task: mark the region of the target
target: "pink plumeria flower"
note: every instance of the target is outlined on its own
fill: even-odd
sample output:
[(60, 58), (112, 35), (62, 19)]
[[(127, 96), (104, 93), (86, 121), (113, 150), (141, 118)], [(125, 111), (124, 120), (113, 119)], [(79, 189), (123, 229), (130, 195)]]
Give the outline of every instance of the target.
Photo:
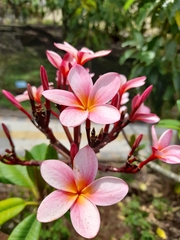
[[(42, 84), (41, 86), (38, 87), (38, 88), (34, 86), (31, 86), (32, 91), (34, 99), (37, 103), (41, 103), (41, 97), (43, 90)], [(23, 94), (18, 95), (15, 97), (18, 102), (22, 102), (28, 100), (29, 100), (28, 90), (27, 92), (27, 90), (23, 92)]]
[(170, 164), (180, 164), (180, 146), (178, 145), (170, 145), (170, 144), (172, 137), (173, 131), (169, 129), (170, 130), (167, 130), (160, 136), (159, 141), (154, 127), (153, 125), (151, 129), (153, 144), (152, 149), (153, 153), (151, 157), (152, 159), (152, 156), (155, 160), (156, 158)]
[[(142, 103), (134, 114), (132, 118), (131, 117), (131, 122), (138, 121), (140, 121), (148, 123), (156, 123), (161, 119), (155, 114), (151, 113), (151, 112), (150, 108), (144, 105), (144, 103)], [(132, 110), (133, 108), (133, 102), (132, 104)]]
[(132, 122), (136, 121), (140, 121), (148, 123), (156, 123), (161, 119), (155, 114), (151, 113), (150, 108), (144, 105), (144, 102), (147, 98), (152, 90), (152, 86), (149, 86), (142, 94), (142, 95), (137, 94), (132, 100), (131, 105), (132, 111), (129, 117), (129, 120)]
[(92, 80), (89, 74), (86, 69), (79, 65), (75, 65), (77, 66), (72, 67), (68, 75), (69, 84), (73, 92), (74, 93), (63, 90), (48, 90), (43, 92), (42, 95), (49, 100), (60, 105), (69, 106), (65, 109), (64, 109), (60, 115), (60, 121), (64, 126), (74, 127), (79, 125), (83, 123), (87, 118), (93, 122), (101, 124), (108, 124), (116, 122), (120, 119), (120, 114), (117, 108), (106, 103), (110, 101), (118, 91), (120, 84), (119, 74), (115, 73), (108, 73), (101, 76), (99, 78), (94, 85)]
[(145, 84), (146, 77), (144, 76), (132, 79), (128, 81), (127, 82), (127, 78), (124, 75), (120, 74), (120, 79), (121, 83), (119, 91), (121, 95), (127, 91), (132, 88), (136, 88), (141, 86)]
[[(31, 86), (32, 91), (34, 100), (36, 101), (34, 102), (41, 103), (41, 99), (42, 93), (44, 90), (43, 91), (43, 87), (42, 85), (38, 87), (38, 88), (34, 86)], [(18, 102), (22, 102), (28, 100), (29, 100), (28, 90), (27, 92), (27, 90), (23, 92), (23, 94), (18, 95), (15, 97)], [(53, 86), (52, 88), (53, 83), (49, 83), (49, 86), (52, 90)]]
[(74, 58), (78, 64), (83, 65), (88, 61), (95, 58), (104, 56), (108, 55), (111, 51), (112, 50), (105, 50), (99, 51), (95, 53), (89, 49), (84, 47), (79, 50), (79, 51), (71, 45), (69, 43), (65, 42), (63, 44), (59, 43), (55, 43), (54, 45), (58, 48), (67, 52), (71, 54)]
[(62, 217), (70, 208), (70, 215), (73, 227), (82, 236), (86, 238), (91, 238), (95, 237), (99, 230), (100, 226), (100, 215), (96, 206), (108, 206), (116, 203), (122, 200), (126, 195), (128, 191), (128, 185), (122, 180), (115, 177), (104, 177), (94, 180), (98, 170), (98, 162), (94, 151), (88, 146), (86, 146), (77, 153), (74, 159), (73, 165), (73, 169), (61, 161), (55, 160), (47, 160), (42, 162), (40, 170), (41, 170), (41, 175), (48, 184), (57, 189), (46, 197), (39, 206), (37, 213), (37, 219), (41, 222), (50, 222)]

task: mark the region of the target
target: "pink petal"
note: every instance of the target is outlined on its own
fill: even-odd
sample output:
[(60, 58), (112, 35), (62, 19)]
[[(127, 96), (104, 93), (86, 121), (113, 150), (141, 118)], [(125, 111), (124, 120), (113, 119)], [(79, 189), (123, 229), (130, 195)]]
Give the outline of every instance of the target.
[(92, 238), (96, 236), (99, 230), (100, 226), (100, 217), (99, 212), (96, 206), (83, 196), (79, 196), (75, 203), (73, 205), (70, 211), (71, 220), (74, 228), (77, 232), (79, 234), (85, 238)]
[(37, 220), (41, 222), (50, 222), (55, 220), (61, 217), (68, 211), (75, 201), (77, 197), (77, 195), (68, 193), (64, 191), (62, 191), (56, 190), (47, 196), (41, 203), (37, 211)]
[(170, 130), (166, 130), (161, 136), (158, 141), (158, 149), (161, 150), (168, 146), (170, 144), (172, 137), (172, 132), (173, 134), (172, 130), (168, 129)]
[(89, 114), (88, 110), (86, 110), (86, 111), (79, 108), (71, 107), (66, 107), (68, 108), (64, 109), (60, 115), (60, 121), (64, 126), (73, 127), (79, 126), (81, 124), (87, 119)]
[(73, 106), (78, 107), (80, 106), (79, 101), (73, 93), (63, 90), (54, 89), (52, 89), (54, 90), (49, 90), (43, 91), (42, 95), (49, 100), (57, 104), (67, 106)]
[(119, 74), (115, 73), (108, 73), (99, 77), (99, 78), (95, 83), (92, 89), (92, 91), (89, 97), (89, 101), (90, 101), (89, 105), (93, 105), (104, 104), (108, 102), (114, 97), (118, 90), (120, 86), (120, 78)]
[(122, 86), (123, 90), (123, 92), (130, 90), (128, 89), (139, 87), (145, 84), (146, 77), (145, 76), (139, 77), (138, 78), (132, 79), (126, 82), (127, 83)]
[[(80, 63), (83, 65), (84, 64), (88, 61), (95, 58), (104, 56), (108, 55), (111, 51), (112, 50), (105, 50), (99, 51), (95, 53), (94, 54), (91, 50), (91, 54), (89, 51), (89, 54), (86, 50), (86, 52), (81, 49), (82, 50), (78, 53), (78, 57), (82, 58), (81, 59)], [(80, 55), (81, 53), (81, 57)]]
[(135, 113), (131, 119), (130, 117), (130, 121), (134, 122), (135, 121), (140, 121), (148, 123), (152, 123), (152, 124), (156, 123), (161, 119), (155, 114), (147, 114)]
[(28, 92), (27, 94), (23, 94), (15, 96), (15, 98), (18, 102), (22, 102), (30, 99), (29, 98)]
[(78, 52), (76, 48), (75, 48), (71, 45), (65, 42), (63, 43), (65, 44), (58, 43), (54, 43), (55, 46), (60, 49), (70, 53), (71, 54), (76, 58), (77, 54), (77, 52)]
[(76, 183), (78, 190), (80, 191), (88, 185), (95, 179), (98, 169), (98, 163), (96, 155), (92, 149), (88, 146), (87, 146), (83, 148), (76, 154), (76, 155), (73, 162), (73, 170)]
[(85, 68), (79, 65), (74, 65), (76, 66), (72, 67), (68, 75), (68, 80), (71, 87), (76, 96), (77, 96), (84, 106), (86, 107), (89, 95), (90, 95), (91, 90), (93, 87), (93, 83), (91, 78), (89, 74)]
[(151, 127), (151, 133), (152, 139), (153, 145), (152, 143), (153, 147), (158, 148), (158, 140), (154, 125)]
[(127, 195), (128, 191), (128, 185), (122, 180), (118, 178), (112, 177), (105, 177), (98, 179), (91, 184), (86, 188), (84, 189), (82, 193), (91, 201), (96, 205), (102, 206), (106, 206), (114, 204), (120, 201)]
[(48, 184), (57, 189), (66, 191), (71, 192), (76, 192), (77, 190), (76, 186), (72, 169), (69, 166), (62, 162), (58, 160), (45, 160), (47, 161), (43, 161), (40, 168), (41, 174), (44, 179)]
[(99, 124), (108, 124), (113, 123), (119, 121), (120, 117), (120, 113), (118, 109), (110, 105), (106, 104), (105, 105), (95, 106), (93, 109), (92, 107), (90, 113), (89, 111), (89, 116), (88, 118), (92, 121)]
[(47, 50), (46, 53), (47, 57), (49, 61), (55, 68), (59, 69), (60, 66), (62, 62), (62, 58), (56, 53), (52, 51)]
[(159, 159), (162, 161), (169, 164), (180, 164), (180, 158), (179, 157), (170, 155), (169, 157), (168, 155), (164, 157), (165, 158)]

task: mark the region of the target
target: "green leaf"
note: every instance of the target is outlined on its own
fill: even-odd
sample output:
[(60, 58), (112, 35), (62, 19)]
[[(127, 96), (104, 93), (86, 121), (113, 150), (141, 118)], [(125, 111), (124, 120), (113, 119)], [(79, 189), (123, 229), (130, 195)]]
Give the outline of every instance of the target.
[(34, 188), (34, 184), (33, 183), (29, 177), (27, 172), (27, 168), (25, 166), (15, 165), (8, 165), (1, 163), (0, 164), (0, 176), (3, 178), (1, 179), (0, 177), (0, 181), (2, 180), (4, 182), (5, 179), (8, 183), (15, 184), (21, 186), (23, 186), (29, 188)]
[(11, 198), (4, 200), (0, 201), (0, 225), (1, 225), (18, 214), (19, 213), (25, 208), (26, 204), (26, 203), (23, 199), (19, 198)]
[(179, 98), (176, 102), (178, 108), (179, 114), (180, 112), (180, 100)]
[(30, 154), (31, 154), (34, 160), (45, 160), (45, 158), (47, 150), (48, 145), (47, 145), (43, 143), (44, 144), (40, 144), (35, 146), (30, 150)]
[(46, 154), (44, 159), (46, 160), (49, 159), (58, 159), (58, 155), (56, 150), (55, 150), (50, 144), (47, 148)]
[(27, 217), (21, 222), (20, 222), (12, 232), (9, 237), (8, 240), (38, 240), (39, 238), (40, 233), (41, 229), (41, 223), (37, 221), (36, 216), (36, 214), (32, 214)]
[(165, 56), (168, 61), (173, 61), (176, 55), (177, 49), (177, 42), (174, 40), (172, 40), (168, 42), (165, 47)]
[(134, 2), (136, 0), (127, 0), (124, 5), (124, 10), (128, 10)]
[(137, 49), (128, 49), (128, 51), (127, 49), (122, 57), (120, 57), (119, 62), (120, 65), (123, 65), (125, 61), (131, 57), (132, 57), (132, 56), (136, 50)]
[(173, 119), (163, 119), (165, 120), (161, 120), (158, 124), (159, 127), (170, 128), (171, 129), (180, 130), (180, 121)]

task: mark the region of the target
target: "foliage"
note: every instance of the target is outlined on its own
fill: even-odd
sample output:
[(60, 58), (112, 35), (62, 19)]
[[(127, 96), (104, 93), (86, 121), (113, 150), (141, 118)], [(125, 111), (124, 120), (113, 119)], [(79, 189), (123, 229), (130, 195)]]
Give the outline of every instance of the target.
[(180, 39), (179, 24), (180, 0), (172, 1), (143, 1), (139, 0), (134, 2), (127, 10), (127, 15), (131, 20), (127, 22), (129, 26), (127, 36), (122, 45), (126, 50), (124, 55), (120, 57), (120, 64), (124, 64), (126, 60), (132, 59), (132, 68), (130, 78), (139, 75), (144, 75), (148, 76), (147, 83), (149, 84), (153, 84), (154, 88), (151, 98), (151, 104), (158, 114), (164, 116), (170, 115), (167, 111), (172, 107), (179, 96), (180, 90), (180, 72), (179, 63), (180, 57), (178, 47)]
[(126, 206), (121, 205), (122, 211), (122, 213), (125, 217), (125, 224), (131, 228), (132, 230), (131, 234), (127, 234), (123, 236), (122, 240), (128, 239), (139, 240), (157, 240), (157, 238), (154, 234), (152, 230), (152, 226), (148, 221), (148, 212), (142, 210), (140, 200), (137, 196), (133, 195), (131, 199), (126, 205)]

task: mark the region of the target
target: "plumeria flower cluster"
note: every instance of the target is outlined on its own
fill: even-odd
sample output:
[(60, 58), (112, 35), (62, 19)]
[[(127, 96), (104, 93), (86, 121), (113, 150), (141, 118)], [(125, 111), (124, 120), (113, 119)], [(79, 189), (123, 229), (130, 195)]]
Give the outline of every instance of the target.
[[(95, 53), (85, 47), (79, 51), (65, 41), (63, 44), (55, 43), (57, 48), (66, 52), (63, 59), (58, 53), (48, 50), (47, 57), (50, 62), (56, 69), (55, 84), (49, 83), (47, 74), (45, 69), (42, 65), (40, 69), (41, 86), (37, 88), (28, 84), (27, 90), (24, 94), (17, 96), (13, 96), (10, 92), (3, 90), (2, 92), (11, 103), (25, 114), (40, 131), (45, 134), (56, 151), (63, 156), (63, 161), (52, 159), (46, 160), (42, 162), (32, 161), (22, 161), (17, 155), (9, 132), (4, 123), (3, 128), (10, 142), (12, 149), (8, 150), (8, 154), (1, 155), (0, 161), (6, 164), (16, 164), (30, 166), (40, 166), (40, 172), (43, 179), (52, 187), (57, 189), (45, 197), (40, 204), (37, 211), (37, 219), (41, 222), (48, 222), (53, 221), (59, 218), (69, 211), (73, 227), (81, 235), (86, 238), (93, 238), (98, 232), (100, 225), (100, 217), (99, 212), (96, 206), (106, 206), (114, 204), (122, 200), (128, 194), (128, 186), (121, 178), (109, 177), (98, 178), (98, 170), (115, 172), (134, 173), (140, 171), (143, 166), (150, 162), (158, 159), (169, 164), (180, 164), (180, 146), (170, 144), (172, 136), (172, 130), (166, 130), (158, 140), (155, 130), (154, 125), (152, 127), (152, 135), (153, 143), (151, 147), (152, 153), (145, 159), (138, 159), (135, 153), (139, 146), (144, 134), (140, 134), (135, 140), (129, 153), (127, 153), (127, 159), (124, 165), (120, 167), (107, 166), (99, 163), (96, 156), (99, 151), (109, 143), (115, 140), (128, 124), (138, 121), (144, 122), (149, 124), (156, 124), (160, 119), (156, 114), (152, 113), (149, 107), (145, 106), (145, 102), (152, 90), (153, 86), (147, 87), (142, 94), (138, 94), (134, 96), (131, 102), (131, 110), (126, 105), (129, 100), (129, 91), (134, 88), (140, 87), (144, 85), (146, 80), (145, 76), (140, 77), (129, 80), (122, 74), (115, 72), (111, 72), (105, 73), (97, 78), (95, 82), (93, 80), (89, 70), (84, 67), (84, 64), (94, 58), (105, 56), (111, 52), (110, 50), (104, 50)], [(62, 126), (69, 142), (69, 147), (62, 144), (60, 140), (56, 138), (52, 130), (49, 125), (51, 115), (54, 115)], [(80, 148), (81, 138), (81, 127), (85, 125), (87, 140), (87, 146)], [(26, 100), (30, 101), (32, 112), (29, 112), (19, 103)], [(96, 128), (92, 128), (92, 123), (101, 124), (102, 128), (100, 132), (96, 132)], [(55, 110), (51, 107), (54, 102)], [(71, 133), (70, 128), (73, 128), (73, 134)]]

